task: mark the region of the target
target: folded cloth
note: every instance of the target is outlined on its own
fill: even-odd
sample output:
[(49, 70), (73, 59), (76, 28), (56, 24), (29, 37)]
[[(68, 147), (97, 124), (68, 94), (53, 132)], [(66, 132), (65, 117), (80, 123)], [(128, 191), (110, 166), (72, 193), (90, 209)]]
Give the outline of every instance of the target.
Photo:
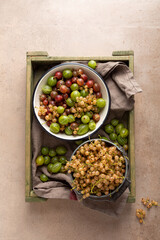
[[(62, 174), (64, 173), (52, 174), (48, 173), (45, 167), (37, 167), (35, 161), (36, 157), (40, 154), (40, 150), (42, 146), (55, 147), (62, 144), (66, 146), (68, 150), (67, 155), (67, 159), (69, 159), (73, 151), (77, 146), (72, 142), (68, 142), (54, 137), (45, 132), (33, 116), (32, 129), (32, 144), (33, 148), (32, 169), (32, 173), (33, 189), (36, 194), (41, 197), (46, 198), (59, 198), (70, 199), (70, 190), (72, 186), (72, 182), (70, 174)], [(140, 87), (134, 78), (132, 73), (129, 69), (124, 63), (118, 62), (107, 62), (105, 63), (98, 63), (96, 70), (100, 74), (101, 74), (108, 87), (110, 91), (111, 99), (111, 108), (109, 116), (107, 119), (107, 122), (113, 117), (121, 118), (125, 112), (133, 109), (134, 103), (134, 98), (133, 98), (135, 94), (142, 91)], [(79, 201), (85, 206), (102, 212), (109, 215), (119, 215), (122, 211), (125, 205), (128, 194), (127, 190), (119, 199), (114, 202), (109, 202), (105, 201), (103, 202), (94, 201), (87, 199)], [(52, 180), (44, 183), (43, 184), (39, 178), (41, 173), (44, 173)], [(107, 134), (101, 129), (92, 137), (97, 137), (99, 134), (105, 136)], [(85, 64), (87, 62), (82, 62)]]
[(106, 63), (99, 63), (96, 69), (97, 72), (101, 74), (107, 84), (108, 88), (109, 88), (111, 97), (111, 104), (110, 119), (114, 117), (121, 118), (123, 115), (125, 111), (129, 111), (133, 109), (134, 103), (134, 95), (137, 93), (141, 92), (142, 90), (139, 85), (135, 80), (133, 76), (133, 74), (128, 67), (124, 63), (120, 62), (108, 62)]
[(85, 206), (94, 210), (102, 212), (105, 214), (115, 217), (119, 216), (122, 212), (126, 204), (126, 202), (128, 195), (129, 191), (128, 189), (115, 201), (105, 201), (93, 200), (87, 199), (87, 198), (82, 201), (80, 199), (80, 203), (81, 203)]

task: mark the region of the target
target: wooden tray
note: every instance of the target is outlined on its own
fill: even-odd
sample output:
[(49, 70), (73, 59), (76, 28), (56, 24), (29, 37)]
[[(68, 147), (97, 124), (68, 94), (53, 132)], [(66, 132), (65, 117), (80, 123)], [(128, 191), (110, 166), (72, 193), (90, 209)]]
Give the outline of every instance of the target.
[[(111, 57), (56, 57), (48, 56), (48, 52), (41, 52), (35, 51), (37, 52), (27, 52), (27, 70), (26, 93), (26, 123), (25, 146), (25, 171), (26, 175), (25, 188), (25, 202), (36, 202), (45, 201), (46, 199), (36, 196), (32, 188), (31, 166), (32, 156), (31, 128), (33, 114), (32, 107), (32, 95), (34, 87), (36, 83), (45, 72), (52, 67), (59, 64), (63, 61), (85, 60), (87, 61), (91, 59), (98, 61), (104, 62), (109, 61), (121, 61), (126, 63), (129, 67), (133, 73), (134, 67), (134, 55), (133, 51), (117, 51), (113, 52)], [(128, 197), (127, 202), (131, 203), (135, 202), (135, 166), (134, 143), (134, 109), (128, 113), (129, 142), (129, 149), (130, 171), (130, 181), (131, 179), (130, 193)]]

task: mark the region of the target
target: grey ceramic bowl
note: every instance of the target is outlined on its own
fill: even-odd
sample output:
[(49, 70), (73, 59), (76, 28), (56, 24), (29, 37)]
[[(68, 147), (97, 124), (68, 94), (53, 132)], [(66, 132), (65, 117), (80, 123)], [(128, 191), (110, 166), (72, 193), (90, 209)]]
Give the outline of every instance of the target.
[[(91, 139), (84, 142), (75, 149), (70, 159), (70, 161), (80, 147), (87, 143), (91, 142), (95, 140), (100, 140), (106, 143), (108, 147), (109, 146), (115, 146), (122, 154), (125, 160), (126, 169), (123, 182), (114, 190), (109, 194), (107, 195), (98, 196), (94, 195), (90, 195), (87, 199), (98, 200), (115, 200), (122, 195), (122, 194), (130, 184), (129, 175), (129, 163), (128, 158), (126, 153), (122, 147), (119, 147), (110, 141), (103, 139), (95, 138), (97, 139)], [(78, 198), (82, 198), (82, 196), (81, 192), (74, 189), (75, 192), (78, 197)], [(72, 174), (71, 175), (73, 181), (74, 179), (74, 178)]]

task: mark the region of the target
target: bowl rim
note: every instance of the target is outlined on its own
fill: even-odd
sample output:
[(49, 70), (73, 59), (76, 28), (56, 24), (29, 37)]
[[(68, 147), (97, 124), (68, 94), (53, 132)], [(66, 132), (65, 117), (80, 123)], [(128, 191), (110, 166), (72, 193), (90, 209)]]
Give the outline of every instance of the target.
[[(125, 181), (128, 175), (129, 169), (129, 165), (128, 158), (127, 154), (123, 148), (118, 146), (112, 142), (108, 140), (101, 138), (92, 138), (94, 139), (90, 139), (84, 142), (77, 147), (73, 152), (71, 156), (69, 161), (73, 160), (72, 159), (72, 157), (80, 147), (89, 142), (91, 142), (95, 140), (100, 140), (114, 146), (122, 153), (125, 160), (125, 162), (126, 166), (125, 171), (126, 169), (123, 181), (117, 188), (107, 195), (98, 196), (94, 195), (91, 195), (87, 198), (90, 199), (104, 199), (108, 197), (110, 197), (114, 194), (119, 191), (120, 187), (121, 188)], [(81, 192), (77, 190), (76, 191), (76, 188), (72, 190), (76, 192), (75, 193), (82, 196)], [(71, 175), (70, 173), (72, 180), (74, 180), (73, 175), (72, 177), (72, 173)]]
[[(34, 90), (32, 96), (32, 108), (35, 116), (42, 129), (53, 137), (55, 137), (62, 140), (67, 141), (75, 141), (84, 139), (89, 137), (96, 133), (102, 126), (106, 120), (109, 114), (111, 105), (111, 97), (109, 89), (106, 83), (103, 79), (101, 75), (93, 69), (91, 68), (87, 65), (81, 63), (73, 62), (65, 62), (67, 63), (62, 63), (55, 66), (51, 68), (43, 74), (39, 80), (37, 82), (34, 88)], [(80, 66), (85, 67), (94, 72), (101, 80), (104, 84), (107, 92), (108, 94), (109, 103), (108, 104), (108, 110), (106, 115), (100, 126), (95, 130), (91, 131), (91, 133), (86, 136), (82, 137), (83, 135), (78, 138), (78, 137), (75, 139), (65, 139), (61, 137), (58, 136), (58, 134), (55, 134), (51, 132), (46, 130), (44, 126), (43, 127), (39, 120), (39, 119), (35, 111), (34, 103), (35, 93), (38, 85), (45, 76), (51, 71), (56, 68), (61, 66), (65, 66), (66, 65), (76, 65)]]

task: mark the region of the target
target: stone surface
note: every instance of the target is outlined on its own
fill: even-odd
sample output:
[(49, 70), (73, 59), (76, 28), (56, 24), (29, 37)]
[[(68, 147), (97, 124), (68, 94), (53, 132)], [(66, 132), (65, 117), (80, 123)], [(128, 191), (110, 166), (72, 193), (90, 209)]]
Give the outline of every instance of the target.
[[(160, 196), (159, 192), (160, 182), (159, 171), (160, 167), (159, 126), (160, 113), (159, 109), (160, 97), (160, 73), (159, 69), (160, 63), (159, 49), (160, 29), (160, 0), (137, 1), (103, 0), (83, 0), (79, 1), (69, 0), (46, 0), (39, 1), (25, 0), (0, 0), (0, 58), (1, 62), (0, 73), (0, 100), (1, 104), (0, 133), (0, 145), (1, 152), (0, 157), (1, 169), (0, 180), (1, 184), (0, 213), (0, 240), (39, 239), (37, 240), (62, 239), (86, 239), (99, 240), (103, 239), (132, 240), (159, 240), (160, 230), (158, 224), (160, 220), (160, 210), (153, 208), (148, 211), (144, 226), (139, 224), (135, 216), (135, 209), (141, 207), (140, 198), (149, 196), (160, 202)], [(25, 100), (26, 66), (25, 55), (27, 51), (47, 51), (49, 55), (66, 56), (110, 56), (114, 50), (130, 50), (134, 50), (135, 56), (135, 77), (143, 89), (143, 93), (136, 96), (135, 113), (135, 143), (136, 171), (136, 203), (128, 205), (119, 219), (115, 219), (81, 206), (77, 202), (61, 200), (50, 200), (45, 203), (25, 203), (24, 199), (25, 173)]]

